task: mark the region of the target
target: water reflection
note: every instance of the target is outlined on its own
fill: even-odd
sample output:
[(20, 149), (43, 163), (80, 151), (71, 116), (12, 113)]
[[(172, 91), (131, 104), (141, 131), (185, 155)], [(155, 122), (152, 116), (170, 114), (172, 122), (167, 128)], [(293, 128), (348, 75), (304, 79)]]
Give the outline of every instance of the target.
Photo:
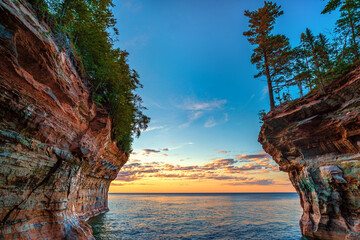
[(298, 196), (294, 194), (116, 194), (109, 194), (109, 212), (89, 220), (94, 230), (94, 236), (98, 239), (213, 239), (294, 239), (298, 240), (302, 239), (298, 223), (302, 212), (300, 206)]

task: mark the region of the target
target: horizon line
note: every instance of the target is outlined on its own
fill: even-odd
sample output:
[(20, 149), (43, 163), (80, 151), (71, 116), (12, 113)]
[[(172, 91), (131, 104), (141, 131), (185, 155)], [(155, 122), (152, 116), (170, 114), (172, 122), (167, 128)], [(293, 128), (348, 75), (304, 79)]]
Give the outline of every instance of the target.
[(120, 192), (114, 193), (116, 192), (108, 193), (109, 194), (254, 194), (261, 193), (266, 194), (266, 193), (270, 194), (279, 193), (298, 193), (295, 191), (293, 192), (125, 192)]

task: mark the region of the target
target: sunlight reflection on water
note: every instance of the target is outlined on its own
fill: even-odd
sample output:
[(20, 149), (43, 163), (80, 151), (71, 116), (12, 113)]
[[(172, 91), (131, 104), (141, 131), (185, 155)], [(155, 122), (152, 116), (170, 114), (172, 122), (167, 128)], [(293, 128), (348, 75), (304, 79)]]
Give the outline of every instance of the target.
[(109, 212), (89, 220), (90, 225), (92, 225), (96, 239), (203, 239), (257, 239), (261, 240), (276, 239), (302, 239), (299, 225), (299, 221), (302, 212), (297, 194), (288, 194), (109, 194)]

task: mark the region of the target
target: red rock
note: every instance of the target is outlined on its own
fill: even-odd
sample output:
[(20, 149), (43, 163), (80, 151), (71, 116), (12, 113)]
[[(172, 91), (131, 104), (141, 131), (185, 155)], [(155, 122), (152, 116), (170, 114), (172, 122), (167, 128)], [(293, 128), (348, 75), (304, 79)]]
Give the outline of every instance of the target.
[(300, 197), (303, 213), (300, 223), (301, 231), (305, 236), (321, 239), (360, 239), (360, 193), (359, 189), (360, 177), (360, 67), (345, 76), (330, 82), (325, 88), (325, 94), (315, 91), (294, 102), (279, 107), (266, 116), (259, 137), (259, 141), (266, 152), (270, 154), (279, 165), (281, 170), (287, 172), (291, 181)]
[(127, 160), (127, 156), (117, 148), (111, 137), (111, 121), (107, 112), (94, 104), (91, 100), (88, 85), (79, 75), (73, 63), (69, 49), (59, 48), (55, 43), (54, 37), (50, 34), (50, 30), (44, 23), (40, 23), (25, 2), (15, 0), (11, 1), (0, 0), (0, 150), (0, 239), (92, 239), (92, 231), (85, 219), (108, 210), (107, 201), (108, 187), (120, 169)]

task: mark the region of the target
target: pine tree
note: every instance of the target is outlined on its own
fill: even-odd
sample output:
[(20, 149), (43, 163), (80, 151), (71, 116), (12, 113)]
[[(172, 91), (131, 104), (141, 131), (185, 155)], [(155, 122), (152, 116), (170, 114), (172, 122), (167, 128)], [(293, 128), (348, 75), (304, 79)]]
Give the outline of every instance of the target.
[(331, 58), (332, 50), (330, 46), (328, 38), (323, 34), (320, 33), (317, 37), (316, 46), (316, 53), (318, 57), (320, 69), (324, 73), (332, 69), (332, 65)]
[(343, 36), (349, 36), (351, 44), (349, 50), (352, 54), (353, 60), (359, 60), (359, 44), (357, 38), (360, 33), (360, 0), (329, 0), (327, 4), (322, 12), (322, 14), (330, 13), (338, 8), (340, 12), (340, 17), (336, 23), (338, 32), (342, 33)]
[(244, 14), (245, 16), (249, 17), (249, 30), (243, 33), (251, 44), (256, 46), (251, 57), (251, 63), (256, 65), (259, 73), (253, 77), (257, 78), (262, 76), (266, 76), (268, 86), (271, 111), (275, 107), (273, 83), (280, 81), (289, 55), (285, 53), (290, 49), (288, 38), (283, 35), (272, 35), (271, 32), (273, 30), (276, 19), (283, 14), (281, 7), (276, 4), (266, 0), (263, 7), (255, 11), (246, 10)]
[(309, 60), (310, 65), (312, 73), (316, 76), (316, 83), (319, 83), (322, 93), (324, 90), (324, 84), (322, 76), (322, 72), (319, 55), (318, 52), (319, 49), (317, 39), (314, 35), (311, 30), (307, 28), (305, 32), (301, 34), (301, 43), (304, 48), (308, 52), (310, 57)]

